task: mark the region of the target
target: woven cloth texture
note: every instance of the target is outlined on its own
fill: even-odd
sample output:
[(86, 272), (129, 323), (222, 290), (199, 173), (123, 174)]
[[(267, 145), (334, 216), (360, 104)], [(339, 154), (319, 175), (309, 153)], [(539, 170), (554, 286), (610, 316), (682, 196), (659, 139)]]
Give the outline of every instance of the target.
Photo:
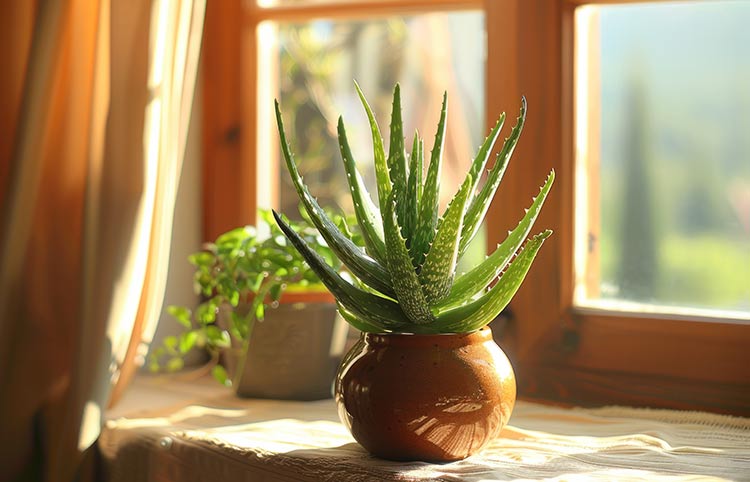
[(108, 480), (116, 481), (382, 481), (626, 480), (669, 481), (720, 480), (750, 480), (750, 419), (704, 413), (607, 406), (599, 409), (563, 408), (518, 401), (509, 425), (486, 450), (465, 460), (448, 464), (400, 463), (376, 459), (363, 450), (338, 421), (334, 401), (300, 402), (238, 399), (228, 390), (204, 379), (188, 382), (143, 377), (135, 383), (121, 406), (110, 412), (98, 445)]

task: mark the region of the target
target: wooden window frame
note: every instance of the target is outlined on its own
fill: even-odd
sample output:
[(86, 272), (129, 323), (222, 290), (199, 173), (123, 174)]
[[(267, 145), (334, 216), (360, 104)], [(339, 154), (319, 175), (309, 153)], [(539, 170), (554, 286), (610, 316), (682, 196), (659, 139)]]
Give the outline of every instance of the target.
[(574, 11), (579, 5), (626, 3), (606, 1), (542, 1), (508, 0), (488, 3), (488, 44), (507, 45), (502, 62), (508, 69), (489, 68), (488, 84), (503, 87), (488, 90), (488, 113), (506, 110), (523, 94), (529, 99), (529, 114), (525, 130), (501, 190), (488, 217), (488, 233), (504, 233), (552, 167), (559, 176), (537, 225), (552, 228), (556, 233), (542, 251), (524, 285), (511, 304), (513, 316), (504, 341), (519, 374), (519, 392), (528, 397), (585, 405), (620, 404), (703, 410), (750, 415), (750, 325), (718, 319), (637, 314), (578, 308), (573, 303), (574, 196), (576, 191), (574, 147)]
[(258, 146), (258, 78), (254, 75), (258, 52), (256, 36), (242, 36), (265, 20), (303, 20), (319, 17), (358, 17), (466, 9), (484, 10), (487, 30), (486, 107), (488, 126), (500, 112), (515, 112), (522, 94), (529, 100), (529, 113), (522, 137), (501, 188), (487, 216), (489, 246), (494, 246), (513, 225), (551, 168), (557, 171), (557, 181), (536, 226), (551, 228), (556, 232), (541, 252), (524, 285), (511, 304), (512, 315), (503, 332), (501, 343), (517, 370), (520, 395), (527, 398), (585, 405), (620, 404), (702, 410), (750, 415), (750, 324), (705, 318), (646, 315), (577, 308), (573, 303), (574, 196), (576, 191), (574, 147), (574, 10), (580, 5), (625, 3), (629, 1), (521, 0), (370, 0), (344, 6), (335, 4), (264, 8), (243, 6), (241, 0), (224, 0), (208, 4), (204, 41), (203, 78), (204, 235), (207, 240), (235, 226), (255, 222)]
[(485, 2), (481, 0), (362, 0), (355, 2), (334, 1), (307, 5), (253, 6), (257, 2), (238, 0), (223, 0), (216, 2), (208, 2), (206, 10), (202, 67), (203, 89), (203, 171), (204, 239), (209, 240), (238, 225), (255, 223), (258, 205), (257, 191), (259, 186), (258, 170), (262, 169), (269, 173), (275, 168), (274, 153), (268, 151), (258, 137), (259, 119), (270, 118), (267, 99), (258, 100), (259, 82), (263, 81), (256, 70), (262, 50), (258, 48), (258, 27), (265, 21), (304, 21), (317, 18), (348, 18), (355, 19), (461, 10), (482, 10)]

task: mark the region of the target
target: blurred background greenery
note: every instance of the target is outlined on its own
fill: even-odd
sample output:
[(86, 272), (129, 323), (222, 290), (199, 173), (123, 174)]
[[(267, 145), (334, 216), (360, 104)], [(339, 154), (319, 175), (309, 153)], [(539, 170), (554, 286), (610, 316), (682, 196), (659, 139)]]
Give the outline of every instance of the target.
[(601, 96), (601, 169), (600, 296), (667, 305), (679, 305), (750, 312), (750, 28), (750, 1), (721, 1), (672, 4), (603, 6), (599, 8)]

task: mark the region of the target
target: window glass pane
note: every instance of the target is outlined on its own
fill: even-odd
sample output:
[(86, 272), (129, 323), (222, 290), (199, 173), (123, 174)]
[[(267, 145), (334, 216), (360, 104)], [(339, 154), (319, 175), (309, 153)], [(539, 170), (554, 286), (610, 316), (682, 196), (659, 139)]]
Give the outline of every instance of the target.
[(644, 309), (643, 304), (660, 306), (669, 311), (691, 308), (734, 311), (745, 318), (750, 310), (750, 28), (750, 2), (713, 1), (702, 2), (586, 7), (577, 11), (577, 146), (579, 169), (577, 184), (577, 303), (584, 305)]
[[(353, 80), (360, 84), (378, 119), (387, 151), (393, 86), (400, 83), (407, 152), (411, 152), (412, 141), (416, 128), (425, 140), (425, 163), (429, 158), (440, 113), (443, 92), (448, 91), (448, 114), (441, 180), (441, 202), (445, 206), (461, 182), (485, 133), (484, 100), (485, 56), (483, 15), (479, 12), (453, 12), (360, 21), (337, 21), (321, 20), (308, 23), (277, 25), (279, 50), (278, 65), (278, 90), (287, 132), (293, 143), (297, 162), (311, 191), (323, 206), (336, 206), (353, 213), (348, 187), (336, 137), (338, 116), (343, 115), (349, 142), (359, 169), (375, 202), (377, 194), (375, 186), (371, 135), (367, 118), (355, 91)], [(286, 214), (297, 212), (298, 199), (284, 166), (279, 169), (279, 206)], [(478, 253), (484, 255), (484, 247), (480, 238)]]

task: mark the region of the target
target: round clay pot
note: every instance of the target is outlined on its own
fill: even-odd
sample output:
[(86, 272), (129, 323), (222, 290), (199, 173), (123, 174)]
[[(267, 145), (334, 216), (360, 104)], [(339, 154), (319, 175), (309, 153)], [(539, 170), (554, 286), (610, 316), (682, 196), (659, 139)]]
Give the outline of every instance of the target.
[(486, 328), (467, 334), (420, 335), (400, 334), (364, 334), (344, 358), (336, 378), (335, 395), (340, 418), (360, 444), (371, 453), (379, 457), (394, 460), (450, 461), (463, 459), (479, 451), (495, 438), (509, 420), (516, 398), (515, 376), (507, 357), (493, 340), (491, 330)]

